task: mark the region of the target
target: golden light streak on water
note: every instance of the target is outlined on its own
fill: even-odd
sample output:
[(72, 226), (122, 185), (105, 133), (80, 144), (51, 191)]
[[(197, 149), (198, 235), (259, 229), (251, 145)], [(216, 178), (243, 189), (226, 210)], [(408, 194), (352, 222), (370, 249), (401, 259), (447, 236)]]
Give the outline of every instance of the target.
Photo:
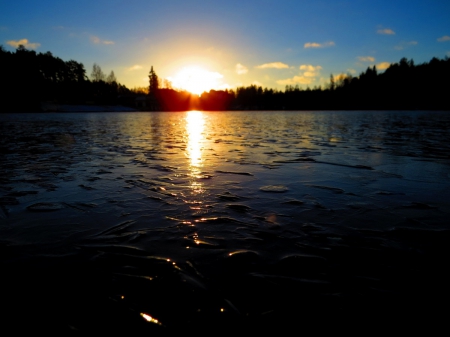
[[(186, 118), (186, 131), (188, 138), (187, 154), (189, 159), (190, 159), (191, 171), (192, 174), (199, 172), (198, 168), (202, 165), (202, 147), (204, 126), (205, 122), (204, 117), (201, 111), (188, 111)], [(197, 170), (194, 169), (197, 168)]]
[(189, 160), (189, 164), (190, 176), (193, 178), (190, 184), (191, 189), (194, 194), (200, 194), (204, 192), (203, 184), (197, 180), (201, 173), (201, 167), (203, 166), (202, 155), (203, 142), (205, 141), (204, 137), (205, 117), (201, 111), (188, 111), (186, 117), (187, 150), (186, 154)]
[(156, 319), (149, 315), (145, 313), (140, 313), (141, 316), (147, 321), (151, 323), (157, 324), (160, 325), (162, 324)]

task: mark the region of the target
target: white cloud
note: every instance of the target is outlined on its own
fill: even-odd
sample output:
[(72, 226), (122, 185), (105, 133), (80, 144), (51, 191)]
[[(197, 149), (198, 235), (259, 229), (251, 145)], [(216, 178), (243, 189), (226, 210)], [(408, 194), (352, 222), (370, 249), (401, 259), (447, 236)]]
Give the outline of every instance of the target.
[(329, 42), (320, 43), (314, 42), (309, 42), (304, 44), (304, 48), (322, 48), (326, 47), (335, 46), (335, 42), (331, 41), (327, 41)]
[(450, 41), (450, 36), (446, 35), (444, 36), (443, 36), (437, 39), (438, 42), (441, 42)]
[(311, 72), (307, 71), (303, 73), (303, 76), (308, 77), (315, 77), (316, 75), (316, 73), (315, 72)]
[(300, 65), (299, 69), (302, 70), (308, 71), (311, 72), (317, 71), (323, 68), (321, 66), (305, 65)]
[(353, 75), (357, 73), (358, 72), (354, 69), (350, 68), (346, 70), (349, 71), (347, 72)]
[(359, 61), (364, 62), (374, 62), (375, 60), (375, 58), (371, 56), (362, 56), (358, 57)]
[(317, 43), (313, 43), (309, 42), (304, 44), (304, 48), (320, 48), (321, 46), (321, 44)]
[(10, 40), (6, 42), (9, 45), (15, 48), (17, 48), (21, 45), (28, 49), (37, 49), (40, 45), (40, 43), (31, 43), (27, 40), (29, 39), (22, 39), (17, 41), (13, 40)]
[(258, 87), (262, 87), (262, 83), (261, 83), (258, 81), (253, 81), (252, 84), (258, 86)]
[(95, 36), (91, 36), (90, 39), (92, 43), (96, 44), (100, 44), (111, 45), (116, 43), (114, 41), (106, 40), (101, 40), (99, 37)]
[(319, 76), (320, 71), (323, 67), (319, 65), (315, 66), (310, 64), (304, 64), (299, 66), (300, 71), (301, 70), (300, 74), (295, 76), (291, 78), (279, 80), (275, 83), (277, 83), (281, 85), (292, 85), (303, 84), (308, 85), (316, 81), (316, 77)]
[(395, 35), (395, 33), (392, 29), (386, 28), (382, 29), (378, 29), (377, 32), (378, 34), (387, 35)]
[(345, 80), (343, 79), (350, 77), (347, 74), (341, 73), (339, 74), (338, 74), (334, 76), (333, 76), (335, 81), (338, 82), (336, 81), (340, 81)]
[(237, 65), (236, 63), (235, 69), (236, 73), (240, 75), (242, 74), (246, 74), (248, 72), (248, 68), (243, 65), (239, 63)]
[(129, 71), (133, 71), (138, 70), (144, 68), (140, 65), (133, 65), (133, 66), (128, 68), (127, 70)]
[(295, 76), (292, 78), (290, 78), (282, 80), (278, 80), (277, 83), (281, 85), (285, 85), (304, 84), (309, 84), (313, 82), (314, 80), (315, 79), (311, 77), (299, 76)]
[(376, 66), (377, 69), (380, 70), (384, 70), (388, 68), (390, 68), (388, 67), (392, 64), (388, 62), (380, 62), (382, 63), (378, 63)]
[(319, 71), (323, 68), (319, 65), (318, 66), (308, 65), (300, 65), (299, 69), (304, 71), (303, 74), (304, 77), (309, 77), (309, 78), (318, 76), (319, 75)]
[(281, 62), (271, 62), (273, 63), (268, 63), (257, 66), (255, 67), (261, 69), (272, 68), (279, 69), (288, 68), (290, 67), (286, 64)]

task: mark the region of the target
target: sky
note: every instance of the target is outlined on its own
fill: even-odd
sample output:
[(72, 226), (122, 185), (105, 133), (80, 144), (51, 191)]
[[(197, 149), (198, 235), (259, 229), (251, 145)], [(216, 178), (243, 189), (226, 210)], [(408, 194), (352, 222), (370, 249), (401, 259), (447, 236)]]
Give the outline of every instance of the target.
[(113, 70), (118, 82), (130, 88), (149, 87), (148, 74), (152, 66), (159, 78), (170, 80), (175, 89), (185, 89), (196, 80), (198, 89), (235, 89), (242, 86), (255, 85), (283, 91), (287, 85), (305, 87), (326, 86), (332, 73), (334, 77), (348, 74), (356, 76), (374, 64), (380, 72), (405, 57), (418, 64), (430, 61), (434, 56), (441, 59), (450, 56), (450, 1), (382, 0), (317, 0), (313, 1), (295, 0), (230, 0), (226, 1), (174, 0), (157, 1), (149, 0), (54, 0), (16, 0), (0, 2), (0, 46), (9, 51), (14, 51), (19, 44), (42, 53), (49, 52), (65, 61), (74, 60), (83, 64), (89, 77), (95, 62), (107, 76)]

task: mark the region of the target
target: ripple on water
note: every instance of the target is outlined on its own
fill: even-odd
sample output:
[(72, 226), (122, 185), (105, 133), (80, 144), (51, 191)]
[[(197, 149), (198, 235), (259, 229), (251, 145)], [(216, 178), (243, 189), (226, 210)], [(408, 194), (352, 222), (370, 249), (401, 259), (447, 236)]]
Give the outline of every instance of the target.
[(218, 198), (222, 200), (230, 201), (234, 201), (241, 200), (242, 198), (229, 192), (224, 192), (223, 194), (217, 195), (217, 199)]
[(251, 210), (251, 208), (245, 205), (239, 204), (227, 204), (226, 207), (233, 210), (241, 212), (247, 212)]
[(281, 193), (286, 192), (289, 190), (287, 186), (281, 185), (268, 185), (266, 186), (261, 186), (259, 190), (264, 192)]
[(47, 202), (44, 202), (40, 203), (36, 203), (27, 207), (28, 210), (30, 211), (39, 212), (43, 212), (54, 211), (62, 209), (64, 207), (60, 204)]

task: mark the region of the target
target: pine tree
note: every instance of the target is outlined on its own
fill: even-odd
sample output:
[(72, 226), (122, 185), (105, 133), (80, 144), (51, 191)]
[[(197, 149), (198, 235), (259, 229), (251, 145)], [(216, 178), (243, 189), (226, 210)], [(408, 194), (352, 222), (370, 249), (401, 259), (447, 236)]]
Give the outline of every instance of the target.
[(149, 94), (151, 95), (156, 94), (159, 88), (159, 82), (158, 77), (155, 72), (153, 68), (153, 66), (151, 66), (151, 69), (149, 73)]

